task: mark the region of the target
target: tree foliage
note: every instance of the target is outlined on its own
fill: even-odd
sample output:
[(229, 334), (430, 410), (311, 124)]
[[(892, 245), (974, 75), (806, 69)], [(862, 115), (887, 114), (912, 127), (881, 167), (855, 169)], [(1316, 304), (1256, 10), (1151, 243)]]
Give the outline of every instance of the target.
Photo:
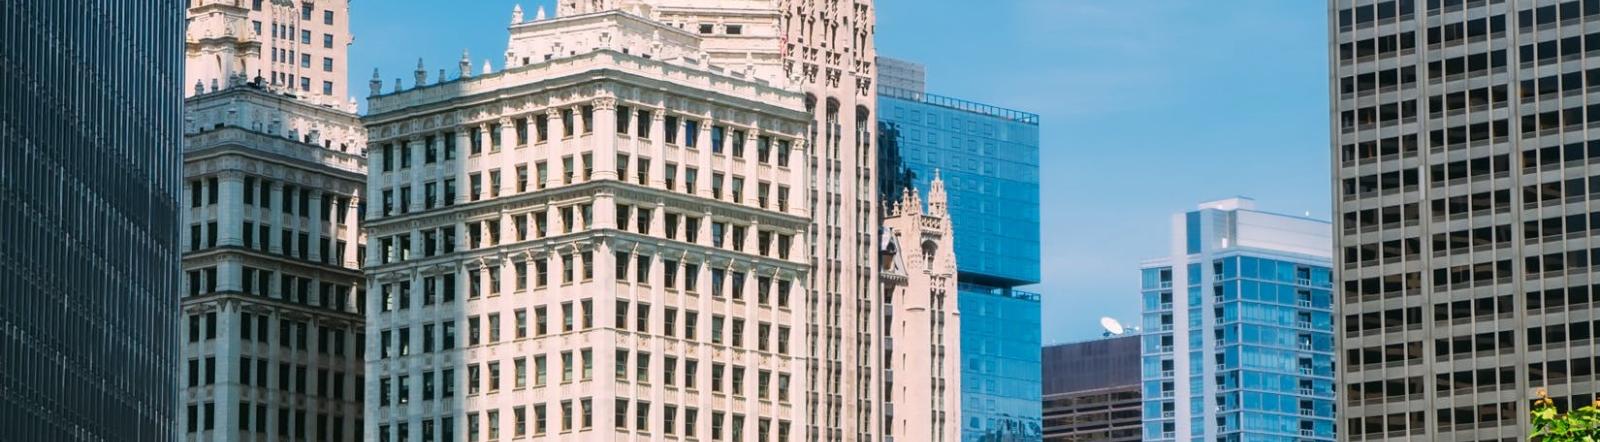
[(1547, 442), (1600, 442), (1600, 399), (1593, 404), (1571, 411), (1563, 416), (1543, 389), (1538, 392), (1540, 399), (1535, 401), (1532, 413), (1532, 427), (1530, 439), (1534, 441)]

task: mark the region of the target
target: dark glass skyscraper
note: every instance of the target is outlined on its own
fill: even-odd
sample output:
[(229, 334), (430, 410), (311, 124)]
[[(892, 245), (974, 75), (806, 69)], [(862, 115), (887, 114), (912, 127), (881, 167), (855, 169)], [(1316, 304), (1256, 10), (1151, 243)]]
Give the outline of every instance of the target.
[[(959, 284), (958, 307), (961, 315), (962, 393), (963, 441), (1033, 441), (1041, 439), (1040, 364), (1040, 295), (1015, 288), (1040, 282), (1039, 239), (1039, 117), (1034, 114), (884, 85), (879, 88), (879, 192), (886, 205), (899, 201), (902, 189), (913, 186), (925, 195), (936, 172), (946, 184), (954, 235)], [(884, 69), (909, 63), (879, 57)], [(920, 78), (897, 79), (896, 84), (921, 85)], [(918, 76), (920, 66), (894, 70)]]
[(172, 441), (178, 304), (176, 245), (183, 43), (183, 3), (112, 0), (53, 1), (0, 0), (0, 238), (0, 376), (0, 439), (24, 441)]

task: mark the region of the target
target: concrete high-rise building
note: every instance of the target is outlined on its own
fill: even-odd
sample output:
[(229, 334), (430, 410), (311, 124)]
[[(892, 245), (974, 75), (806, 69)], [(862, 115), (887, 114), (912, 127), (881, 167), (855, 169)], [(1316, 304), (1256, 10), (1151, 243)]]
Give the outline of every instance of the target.
[(1592, 265), (1597, 262), (1590, 235), (1600, 219), (1593, 202), (1600, 175), (1587, 165), (1600, 158), (1600, 138), (1584, 129), (1600, 119), (1600, 101), (1583, 93), (1600, 84), (1600, 72), (1583, 46), (1599, 47), (1600, 3), (1589, 1), (1336, 1), (1328, 1), (1331, 148), (1340, 315), (1342, 428), (1349, 439), (1501, 440), (1527, 437), (1530, 401), (1543, 388), (1563, 410), (1591, 403), (1600, 389), (1593, 376), (1597, 305)]
[(1140, 372), (1135, 368), (1140, 366), (1140, 338), (1136, 335), (1124, 335), (1106, 339), (1048, 346), (1042, 349), (1042, 367), (1044, 440), (1048, 442), (1101, 441), (1132, 442), (1142, 440), (1142, 406), (1140, 390)]
[[(183, 162), (184, 190), (181, 217), (184, 284), (181, 289), (184, 324), (179, 392), (183, 441), (216, 441), (296, 439), (339, 441), (361, 440), (364, 327), (362, 313), (365, 281), (359, 269), (363, 243), (359, 210), (365, 197), (365, 131), (346, 103), (306, 94), (238, 74), (249, 62), (251, 50), (267, 44), (268, 36), (226, 30), (249, 28), (255, 14), (245, 2), (199, 2), (189, 9), (188, 73), (204, 75), (220, 59), (225, 70), (214, 87), (202, 84), (188, 91)], [(321, 17), (324, 11), (342, 17), (347, 10), (343, 2), (319, 2), (306, 13)], [(342, 59), (346, 48), (341, 44), (325, 54)]]
[(187, 66), (185, 72), (185, 96), (221, 89), (233, 82), (244, 83), (259, 81), (263, 87), (278, 93), (295, 95), (303, 101), (355, 111), (348, 95), (348, 47), (354, 41), (349, 26), (349, 0), (294, 1), (290, 0), (190, 0), (188, 12)]
[[(946, 182), (959, 274), (958, 308), (962, 314), (961, 331), (963, 441), (1029, 441), (1041, 438), (1040, 381), (1040, 295), (1016, 288), (1040, 282), (1039, 237), (1039, 119), (1037, 115), (953, 98), (885, 86), (878, 88), (878, 193), (884, 202), (898, 201), (903, 188), (929, 189), (932, 177), (940, 173)], [(920, 65), (896, 60), (882, 63), (903, 72), (920, 72)]]
[(936, 176), (931, 181), (926, 210), (919, 195), (913, 189), (905, 189), (899, 202), (890, 207), (883, 222), (883, 245), (879, 265), (884, 294), (885, 324), (885, 358), (883, 368), (885, 395), (885, 439), (897, 438), (910, 441), (955, 442), (961, 440), (960, 314), (956, 300), (957, 270), (947, 198), (942, 181)]
[(179, 149), (182, 131), (182, 5), (178, 2), (0, 0), (0, 129), (0, 265), (0, 426), (3, 439), (25, 441), (169, 441), (175, 439), (178, 314), (178, 240)]
[(1203, 203), (1198, 209), (1173, 216), (1169, 255), (1141, 264), (1143, 309), (1142, 359), (1143, 439), (1155, 441), (1333, 440), (1335, 436), (1334, 366), (1330, 228), (1327, 222), (1254, 210), (1254, 202), (1243, 197)]
[[(537, 440), (617, 440), (668, 439), (818, 441), (843, 424), (841, 415), (818, 414), (819, 430), (809, 427), (818, 402), (844, 400), (807, 394), (822, 378), (818, 370), (860, 370), (835, 342), (817, 339), (855, 329), (813, 327), (811, 320), (839, 325), (805, 289), (811, 279), (808, 126), (805, 95), (778, 82), (710, 62), (699, 33), (651, 18), (648, 5), (584, 10), (563, 2), (559, 18), (514, 11), (507, 51), (510, 68), (474, 75), (471, 59), (460, 61), (461, 78), (430, 82), (420, 67), (410, 88), (386, 89), (374, 78), (366, 125), (371, 136), (369, 193), (378, 197), (367, 209), (370, 308), (367, 395), (368, 435), (379, 441), (531, 438)], [(773, 22), (741, 30), (756, 35), (777, 35)]]

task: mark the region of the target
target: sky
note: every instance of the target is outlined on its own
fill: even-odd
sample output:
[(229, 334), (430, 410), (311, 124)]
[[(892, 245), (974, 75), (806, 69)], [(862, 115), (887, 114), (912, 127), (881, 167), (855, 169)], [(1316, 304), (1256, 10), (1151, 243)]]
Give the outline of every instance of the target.
[[(1166, 252), (1172, 215), (1194, 208), (1199, 202), (1241, 195), (1255, 198), (1262, 210), (1328, 219), (1331, 211), (1326, 4), (1314, 1), (1094, 0), (877, 0), (877, 53), (927, 65), (928, 92), (1037, 113), (1041, 116), (1042, 284), (1026, 288), (1043, 294), (1043, 341), (1048, 344), (1099, 338), (1098, 318), (1109, 315), (1130, 324), (1138, 323), (1138, 264)], [(553, 14), (553, 1), (481, 0), (376, 0), (352, 2), (351, 92), (363, 96), (374, 67), (380, 68), (386, 89), (399, 77), (409, 84), (419, 56), (433, 78), (441, 67), (454, 74), (463, 49), (471, 51), (475, 73), (486, 59), (501, 69), (512, 7), (519, 2), (530, 18), (541, 3)]]

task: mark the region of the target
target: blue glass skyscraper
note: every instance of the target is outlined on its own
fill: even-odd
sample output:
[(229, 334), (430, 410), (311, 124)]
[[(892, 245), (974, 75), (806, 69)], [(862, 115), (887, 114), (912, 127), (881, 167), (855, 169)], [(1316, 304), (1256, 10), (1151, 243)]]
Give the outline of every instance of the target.
[(961, 314), (962, 398), (963, 441), (1036, 441), (1042, 438), (1040, 390), (1040, 295), (1015, 288), (1040, 282), (1039, 239), (1039, 119), (1037, 115), (893, 86), (921, 87), (920, 65), (879, 57), (883, 69), (918, 77), (886, 79), (878, 94), (880, 198), (888, 205), (900, 199), (902, 189), (913, 187), (926, 195), (929, 182), (937, 172), (945, 182), (954, 231), (959, 283), (958, 307)]
[(1172, 250), (1167, 257), (1146, 262), (1141, 266), (1143, 307), (1142, 378), (1144, 441), (1318, 441), (1335, 439), (1330, 225), (1323, 221), (1255, 211), (1250, 199), (1238, 198), (1202, 204), (1199, 209), (1174, 216)]

